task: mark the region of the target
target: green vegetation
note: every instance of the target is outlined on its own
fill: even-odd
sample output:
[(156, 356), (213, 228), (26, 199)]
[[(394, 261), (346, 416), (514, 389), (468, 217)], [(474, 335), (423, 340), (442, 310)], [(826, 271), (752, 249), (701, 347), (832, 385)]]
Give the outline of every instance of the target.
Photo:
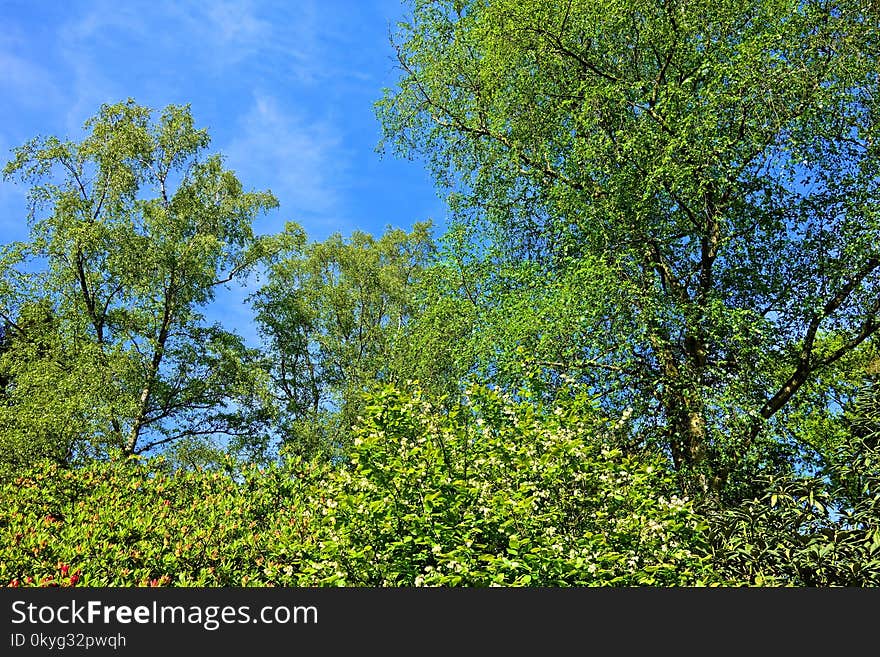
[(4, 485), (2, 496), (11, 502), (0, 511), (0, 578), (20, 584), (98, 585), (298, 585), (401, 586), (424, 585), (689, 585), (711, 580), (702, 523), (689, 504), (676, 496), (674, 481), (661, 464), (633, 460), (591, 438), (603, 430), (602, 422), (586, 423), (561, 407), (543, 415), (530, 404), (514, 403), (487, 389), (470, 389), (467, 404), (455, 415), (440, 417), (417, 389), (405, 394), (390, 388), (376, 393), (365, 408), (365, 416), (354, 431), (349, 463), (342, 467), (294, 456), (266, 468), (228, 462), (209, 469), (168, 472), (162, 461), (112, 461), (71, 469), (50, 465), (32, 469)]
[(269, 193), (246, 193), (232, 172), (224, 170), (219, 156), (202, 157), (209, 140), (205, 130), (196, 130), (187, 108), (169, 107), (154, 121), (149, 110), (129, 102), (105, 107), (84, 125), (88, 136), (77, 144), (52, 138), (36, 139), (18, 149), (3, 173), (31, 183), (31, 241), (6, 245), (0, 258), (0, 300), (5, 333), (2, 367), (6, 383), (0, 413), (0, 468), (16, 468), (34, 458), (49, 458), (63, 463), (98, 456), (113, 448), (130, 455), (204, 435), (227, 433), (251, 442), (259, 430), (243, 413), (231, 417), (226, 407), (253, 408), (252, 396), (260, 370), (251, 364), (258, 358), (237, 336), (219, 326), (206, 324), (199, 311), (213, 296), (215, 287), (245, 274), (266, 251), (265, 240), (256, 239), (250, 226), (256, 214), (278, 203)]
[[(437, 237), (428, 224), (313, 242), (292, 222), (279, 235), (254, 236), (252, 219), (278, 203), (269, 192), (248, 192), (216, 155), (184, 106), (157, 114), (132, 102), (102, 107), (79, 143), (39, 138), (18, 149), (4, 174), (31, 184), (31, 237), (0, 252), (0, 582), (12, 585), (693, 586), (874, 586), (880, 584), (880, 427), (877, 338), (880, 327), (880, 27), (875, 9), (861, 1), (576, 2), (561, 0), (411, 0), (411, 15), (394, 36), (402, 77), (377, 105), (389, 149), (425, 158), (447, 196), (454, 221)], [(215, 288), (255, 270), (266, 275), (250, 297), (263, 348), (254, 348), (201, 314)]]

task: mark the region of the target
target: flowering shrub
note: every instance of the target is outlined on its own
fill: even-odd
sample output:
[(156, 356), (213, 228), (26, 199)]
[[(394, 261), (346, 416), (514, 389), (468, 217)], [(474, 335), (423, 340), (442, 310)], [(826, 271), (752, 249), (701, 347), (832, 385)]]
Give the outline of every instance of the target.
[(469, 403), (457, 413), (441, 414), (416, 392), (404, 393), (390, 389), (376, 395), (356, 428), (350, 462), (327, 465), (290, 458), (273, 467), (223, 471), (194, 470), (165, 473), (157, 462), (107, 462), (70, 470), (42, 463), (2, 487), (0, 515), (0, 581), (11, 586), (227, 586), (344, 585), (355, 586), (692, 585), (714, 580), (704, 558), (703, 528), (687, 501), (675, 497), (673, 481), (659, 464), (633, 458), (602, 446), (603, 424), (562, 409), (542, 415), (531, 406), (506, 400), (490, 390), (473, 390)]
[(418, 395), (389, 390), (379, 396), (358, 429), (351, 467), (340, 471), (326, 490), (332, 500), (320, 507), (323, 547), (304, 565), (322, 583), (383, 586), (414, 585), (542, 585), (666, 585), (693, 584), (711, 579), (698, 553), (701, 543), (701, 526), (685, 501), (673, 497), (674, 483), (657, 463), (642, 462), (601, 446), (602, 425), (587, 423), (563, 410), (538, 416), (531, 405), (513, 403), (488, 390), (475, 390), (461, 415), (444, 416)]

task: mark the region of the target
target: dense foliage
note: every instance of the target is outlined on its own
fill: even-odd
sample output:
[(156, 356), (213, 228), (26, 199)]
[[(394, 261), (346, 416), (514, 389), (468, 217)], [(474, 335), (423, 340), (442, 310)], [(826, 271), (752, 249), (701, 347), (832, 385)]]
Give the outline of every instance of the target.
[[(0, 250), (0, 583), (11, 585), (692, 586), (880, 586), (880, 251), (880, 28), (876, 7), (863, 0), (595, 0), (410, 0), (411, 12), (393, 35), (401, 77), (377, 105), (386, 147), (425, 159), (448, 197), (451, 222), (438, 237), (427, 223), (312, 242), (295, 222), (276, 235), (254, 235), (253, 219), (278, 204), (270, 192), (248, 192), (183, 106), (156, 112), (130, 101), (101, 107), (79, 141), (40, 137), (15, 150), (4, 176), (30, 185), (29, 239)], [(259, 347), (202, 315), (218, 285), (253, 280), (261, 285), (249, 291)]]
[(252, 297), (257, 323), (271, 354), (273, 389), (279, 408), (278, 429), (285, 444), (306, 454), (333, 454), (345, 449), (351, 441), (347, 434), (362, 405), (359, 397), (377, 382), (394, 382), (404, 370), (400, 345), (406, 336), (406, 329), (415, 312), (414, 289), (433, 249), (429, 223), (417, 223), (410, 233), (392, 228), (379, 238), (357, 231), (347, 240), (337, 233), (322, 243), (306, 244), (304, 232), (290, 225), (271, 262), (266, 283)]
[(529, 404), (509, 402), (490, 390), (473, 389), (459, 415), (440, 417), (416, 390), (406, 394), (390, 387), (373, 397), (355, 434), (350, 464), (340, 467), (295, 456), (268, 468), (229, 463), (215, 470), (168, 471), (162, 461), (118, 460), (69, 469), (41, 462), (5, 485), (0, 493), (7, 502), (0, 511), (0, 580), (13, 585), (362, 585), (385, 586), (416, 585), (689, 585), (712, 581), (702, 523), (688, 502), (676, 496), (674, 481), (659, 464), (638, 461), (601, 445), (602, 422), (588, 423), (561, 407), (543, 417)]
[(792, 425), (828, 411), (826, 391), (856, 366), (878, 328), (880, 159), (878, 155), (878, 38), (876, 10), (863, 1), (764, 0), (592, 2), (548, 0), (415, 0), (395, 39), (402, 78), (379, 105), (388, 144), (401, 153), (426, 157), (440, 184), (450, 190), (455, 219), (473, 244), (462, 267), (468, 290), (450, 290), (463, 307), (476, 303), (481, 324), (492, 328), (476, 336), (475, 366), (496, 384), (515, 388), (523, 383), (519, 363), (524, 360), (541, 371), (541, 384), (552, 387), (564, 373), (601, 394), (609, 414), (633, 408), (632, 444), (667, 452), (687, 489), (732, 500), (751, 493), (741, 485), (762, 468), (810, 455), (816, 447)]
[(206, 322), (200, 311), (213, 297), (215, 288), (247, 273), (266, 250), (265, 241), (253, 236), (252, 221), (261, 212), (278, 204), (272, 194), (247, 192), (218, 155), (204, 156), (209, 139), (205, 130), (195, 128), (188, 108), (170, 106), (158, 116), (131, 101), (107, 106), (85, 124), (86, 137), (77, 143), (52, 137), (35, 139), (16, 150), (3, 173), (31, 183), (30, 241), (5, 245), (0, 255), (0, 315), (4, 322), (4, 346), (0, 366), (5, 382), (0, 413), (0, 469), (18, 466), (36, 456), (65, 462), (115, 449), (134, 455), (201, 435), (226, 434), (251, 440), (261, 427), (247, 421), (245, 413), (229, 414), (231, 404), (247, 410), (254, 402), (258, 355), (235, 334)]

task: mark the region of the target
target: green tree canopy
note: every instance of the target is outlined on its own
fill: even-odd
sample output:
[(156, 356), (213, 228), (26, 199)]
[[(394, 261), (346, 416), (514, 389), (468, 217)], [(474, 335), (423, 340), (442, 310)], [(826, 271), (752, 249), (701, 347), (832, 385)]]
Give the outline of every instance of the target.
[(510, 362), (527, 360), (550, 383), (564, 374), (591, 386), (612, 414), (633, 409), (629, 448), (661, 448), (693, 491), (724, 490), (756, 469), (815, 448), (799, 436), (792, 447), (793, 423), (827, 408), (828, 386), (868, 348), (880, 324), (878, 101), (880, 38), (876, 8), (857, 0), (668, 1), (413, 0), (411, 17), (394, 36), (402, 77), (378, 105), (387, 143), (404, 153), (426, 154), (438, 179), (450, 189), (457, 221), (474, 234), (488, 235), (482, 288), (494, 311), (496, 338), (483, 357), (493, 377), (502, 384)]
[(185, 439), (222, 434), (253, 437), (255, 428), (245, 419), (259, 389), (259, 368), (251, 366), (256, 357), (237, 335), (207, 322), (201, 312), (219, 286), (245, 275), (265, 252), (267, 243), (253, 234), (253, 218), (278, 204), (270, 192), (248, 192), (217, 155), (204, 155), (210, 140), (206, 131), (195, 127), (188, 107), (168, 106), (159, 115), (130, 101), (106, 106), (84, 124), (86, 134), (79, 142), (39, 137), (18, 148), (3, 174), (31, 184), (30, 240), (5, 246), (0, 257), (0, 313), (5, 325), (6, 346), (0, 361), (7, 382), (0, 403), (0, 442), (7, 462), (40, 454), (65, 460), (75, 455), (114, 448), (133, 455)]
[(276, 396), (282, 409), (280, 432), (284, 441), (308, 453), (332, 451), (349, 442), (350, 429), (362, 407), (361, 396), (377, 383), (395, 381), (409, 368), (400, 362), (402, 337), (416, 310), (415, 292), (422, 270), (434, 250), (429, 223), (416, 223), (411, 232), (390, 228), (378, 238), (357, 230), (347, 239), (336, 233), (324, 241), (306, 244), (305, 235), (294, 225), (278, 240), (283, 246), (269, 267), (267, 282), (252, 298), (260, 330), (266, 341)]

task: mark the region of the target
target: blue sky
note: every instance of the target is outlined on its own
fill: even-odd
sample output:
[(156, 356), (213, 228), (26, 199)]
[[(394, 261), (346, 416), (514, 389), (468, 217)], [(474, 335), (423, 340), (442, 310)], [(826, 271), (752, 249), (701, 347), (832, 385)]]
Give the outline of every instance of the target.
[[(446, 211), (422, 163), (375, 153), (381, 132), (372, 107), (384, 88), (394, 85), (397, 75), (388, 34), (408, 10), (399, 0), (293, 0), (289, 1), (233, 0), (189, 1), (141, 0), (0, 0), (0, 149), (5, 164), (11, 149), (38, 135), (77, 138), (83, 122), (103, 104), (133, 98), (137, 103), (158, 109), (168, 104), (190, 104), (197, 126), (209, 129), (212, 151), (222, 153), (248, 189), (272, 189), (281, 206), (255, 223), (257, 233), (277, 232), (288, 219), (300, 223), (312, 239), (322, 240), (335, 231), (348, 235), (354, 228), (378, 234), (388, 225), (404, 228), (429, 218), (442, 225)], [(4, 242), (27, 237), (25, 187), (11, 182), (0, 183), (0, 226)], [(247, 310), (240, 305), (244, 291), (234, 289), (219, 299), (211, 314), (251, 336)]]

